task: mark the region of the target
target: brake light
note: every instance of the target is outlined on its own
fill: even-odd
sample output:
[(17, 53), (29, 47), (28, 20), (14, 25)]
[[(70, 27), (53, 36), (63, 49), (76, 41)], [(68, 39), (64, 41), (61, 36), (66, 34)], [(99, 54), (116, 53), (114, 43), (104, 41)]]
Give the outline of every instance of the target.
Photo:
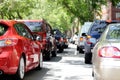
[(88, 39), (92, 37), (90, 36), (89, 34), (87, 37)]
[(67, 43), (67, 39), (63, 39), (64, 42)]
[(12, 40), (8, 39), (9, 40), (5, 40), (5, 44), (8, 45), (12, 44)]
[(120, 50), (118, 48), (114, 47), (110, 47), (112, 46), (108, 47), (104, 47), (99, 50), (98, 54), (100, 57), (111, 58), (120, 58)]
[(12, 39), (8, 39), (0, 40), (0, 47), (11, 46), (16, 45), (18, 41), (18, 39), (14, 39), (16, 38)]
[(89, 41), (85, 41), (88, 43), (86, 44), (91, 44), (93, 43)]
[(62, 42), (63, 42), (63, 38), (60, 38), (59, 41)]
[(83, 41), (83, 37), (80, 37), (80, 41)]

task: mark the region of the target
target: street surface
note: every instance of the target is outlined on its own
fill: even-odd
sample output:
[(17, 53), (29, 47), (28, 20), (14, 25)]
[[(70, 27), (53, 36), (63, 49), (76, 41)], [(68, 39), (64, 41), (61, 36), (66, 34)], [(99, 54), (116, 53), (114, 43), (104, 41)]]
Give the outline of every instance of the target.
[(23, 80), (93, 80), (92, 75), (91, 77), (92, 73), (92, 65), (88, 64), (85, 64), (84, 61), (84, 54), (79, 54), (76, 50), (76, 45), (70, 44), (68, 48), (64, 50), (64, 52), (62, 53), (58, 53), (57, 57), (51, 59), (51, 61), (44, 61), (43, 69), (39, 71), (34, 70), (30, 71), (27, 74), (26, 72), (25, 79)]
[[(92, 75), (92, 65), (90, 64), (85, 64), (84, 61), (84, 54), (79, 54), (77, 50), (76, 52), (76, 45), (72, 44), (70, 44), (68, 48), (63, 51), (65, 52), (61, 53), (59, 53), (58, 52), (57, 57), (53, 57), (50, 61), (44, 61), (43, 64), (43, 68), (40, 70), (32, 70), (26, 73), (25, 76), (24, 80), (93, 80)], [(14, 80), (10, 78), (12, 77), (11, 76), (7, 76), (3, 79), (0, 78), (0, 80)]]

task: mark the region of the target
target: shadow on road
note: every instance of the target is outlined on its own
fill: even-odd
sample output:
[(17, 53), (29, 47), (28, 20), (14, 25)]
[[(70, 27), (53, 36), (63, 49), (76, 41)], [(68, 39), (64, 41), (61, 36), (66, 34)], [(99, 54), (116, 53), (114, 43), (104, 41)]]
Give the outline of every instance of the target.
[(42, 68), (40, 71), (36, 70), (32, 70), (26, 73), (24, 80), (42, 80), (42, 79), (45, 75), (50, 69), (46, 68)]
[(62, 58), (62, 56), (55, 56), (57, 57), (52, 57), (50, 61), (43, 61), (46, 62), (59, 62)]
[[(47, 68), (43, 68), (39, 71), (40, 70), (36, 70), (34, 69), (29, 71), (25, 73), (25, 78), (23, 80), (42, 80), (43, 76), (45, 76), (45, 74), (50, 70)], [(0, 80), (19, 80), (15, 78), (16, 77), (12, 75), (2, 75), (1, 77), (0, 75)], [(42, 79), (40, 79), (40, 78), (41, 78)]]

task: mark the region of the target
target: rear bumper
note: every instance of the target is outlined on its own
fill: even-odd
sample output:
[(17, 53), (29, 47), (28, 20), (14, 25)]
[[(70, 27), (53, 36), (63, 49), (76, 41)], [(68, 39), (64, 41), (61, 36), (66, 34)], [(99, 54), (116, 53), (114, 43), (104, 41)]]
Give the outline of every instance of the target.
[(94, 71), (96, 74), (96, 76), (95, 76), (97, 80), (120, 80), (120, 76), (119, 78), (120, 74), (120, 63), (119, 65), (120, 61), (114, 61), (109, 59), (105, 59), (107, 60), (101, 61), (100, 65), (95, 67), (95, 71)]
[(22, 54), (18, 54), (21, 52), (18, 52), (15, 48), (11, 47), (10, 47), (8, 48), (7, 49), (7, 50), (3, 48), (1, 53), (0, 54), (0, 73), (1, 71), (5, 74), (15, 74), (17, 71), (19, 63), (20, 55)]

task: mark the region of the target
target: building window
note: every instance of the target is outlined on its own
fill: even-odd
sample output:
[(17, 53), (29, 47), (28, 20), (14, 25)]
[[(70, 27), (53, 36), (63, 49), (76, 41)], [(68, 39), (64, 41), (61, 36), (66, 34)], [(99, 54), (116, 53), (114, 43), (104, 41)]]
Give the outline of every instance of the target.
[(118, 11), (116, 14), (116, 18), (120, 18), (120, 13)]

